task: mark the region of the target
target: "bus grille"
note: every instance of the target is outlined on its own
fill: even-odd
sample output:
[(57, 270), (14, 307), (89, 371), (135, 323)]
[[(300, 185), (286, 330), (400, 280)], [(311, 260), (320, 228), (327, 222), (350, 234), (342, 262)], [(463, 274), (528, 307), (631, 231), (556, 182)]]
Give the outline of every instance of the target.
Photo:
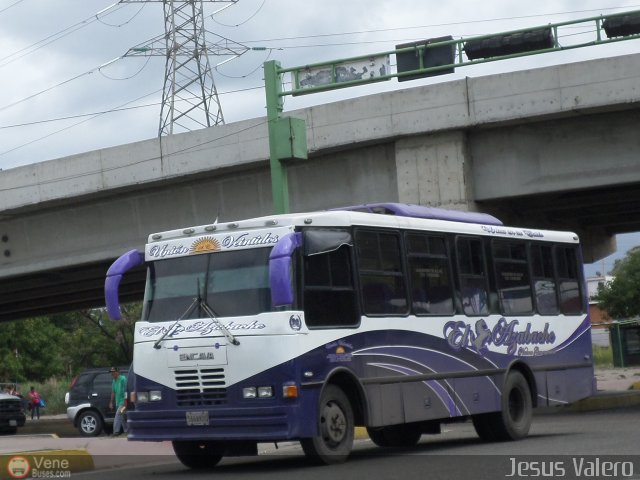
[(224, 370), (223, 368), (204, 368), (200, 369), (178, 370), (175, 371), (177, 406), (182, 407), (209, 406), (223, 405), (227, 403)]

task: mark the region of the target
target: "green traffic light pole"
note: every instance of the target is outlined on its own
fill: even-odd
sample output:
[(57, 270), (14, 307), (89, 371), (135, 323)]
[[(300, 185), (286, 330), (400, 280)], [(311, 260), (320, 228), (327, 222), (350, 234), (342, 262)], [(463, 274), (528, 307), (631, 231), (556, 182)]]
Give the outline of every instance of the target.
[(282, 83), (279, 71), (280, 65), (278, 61), (267, 61), (264, 65), (267, 116), (269, 140), (271, 181), (274, 213), (280, 214), (289, 212), (288, 182), (287, 171), (283, 163), (283, 159), (279, 158), (277, 146), (279, 139), (277, 135), (278, 122), (280, 121), (280, 115), (283, 111)]
[[(288, 95), (297, 96), (383, 81), (393, 78), (410, 79), (449, 73), (458, 67), (603, 44), (640, 38), (640, 10), (557, 23), (496, 34), (449, 40), (435, 39), (418, 42), (411, 46), (378, 53), (289, 68), (281, 68), (280, 63), (275, 60), (264, 62), (265, 87), (273, 204), (274, 214), (289, 213), (289, 200), (286, 161), (307, 158), (306, 129), (304, 120), (281, 116), (283, 109), (283, 98)], [(392, 73), (383, 68), (377, 74), (348, 79), (341, 79), (338, 70), (346, 65), (387, 57), (392, 54), (413, 56), (409, 69)], [(575, 26), (579, 24), (595, 24), (595, 29), (588, 32), (596, 37), (586, 42), (569, 45), (559, 45), (558, 32), (562, 27)], [(325, 79), (314, 85), (302, 85), (300, 75), (322, 69), (326, 72)], [(283, 90), (283, 75), (288, 73), (293, 77), (291, 90)], [(436, 52), (443, 53), (451, 59), (445, 62), (428, 58), (431, 54), (436, 57)], [(462, 55), (466, 52), (467, 60)]]

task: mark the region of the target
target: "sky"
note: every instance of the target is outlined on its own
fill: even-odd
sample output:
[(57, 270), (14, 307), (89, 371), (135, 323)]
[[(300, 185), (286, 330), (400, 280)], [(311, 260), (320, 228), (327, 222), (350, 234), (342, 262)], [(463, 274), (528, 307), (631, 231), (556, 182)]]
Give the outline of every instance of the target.
[[(162, 57), (124, 56), (128, 50), (164, 33), (163, 2), (103, 0), (0, 0), (0, 170), (157, 137), (165, 66)], [(535, 2), (496, 0), (450, 0), (446, 2), (427, 0), (239, 0), (231, 4), (204, 1), (206, 40), (213, 45), (221, 36), (253, 49), (238, 58), (212, 57), (213, 72), (226, 123), (265, 116), (265, 98), (262, 66), (265, 60), (277, 60), (286, 68), (324, 61), (392, 50), (396, 44), (449, 35), (456, 39), (640, 9), (640, 0), (539, 0)], [(285, 111), (374, 93), (458, 79), (640, 52), (640, 39), (458, 68), (453, 74), (400, 83), (395, 80), (319, 94), (285, 98)], [(594, 38), (595, 34), (575, 27), (562, 31), (560, 43), (566, 45)], [(228, 8), (216, 13), (225, 4)]]

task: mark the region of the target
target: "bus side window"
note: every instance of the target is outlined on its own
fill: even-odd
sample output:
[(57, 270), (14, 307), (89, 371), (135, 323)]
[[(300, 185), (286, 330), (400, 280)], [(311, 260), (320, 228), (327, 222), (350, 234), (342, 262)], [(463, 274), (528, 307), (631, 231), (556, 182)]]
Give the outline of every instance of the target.
[(456, 238), (456, 247), (459, 279), (463, 310), (466, 315), (484, 315), (489, 314), (487, 286), (487, 279), (483, 245), (481, 240), (477, 238), (463, 237)]
[(358, 256), (358, 265), (363, 305), (363, 313), (368, 314), (390, 315), (397, 314), (406, 314), (408, 306), (400, 246), (400, 239), (398, 234), (366, 231), (358, 231), (356, 235), (356, 241)]
[(530, 248), (532, 269), (532, 277), (536, 300), (537, 312), (542, 315), (555, 315), (559, 313), (557, 294), (557, 287), (554, 273), (552, 249), (550, 245), (533, 244)]
[(351, 257), (351, 247), (344, 245), (333, 251), (311, 255), (304, 257), (304, 307), (306, 324), (311, 327), (346, 326), (355, 326), (359, 322), (353, 281)]
[(555, 246), (555, 255), (558, 278), (558, 284), (560, 296), (560, 309), (562, 313), (571, 315), (580, 314), (583, 310), (580, 291), (580, 284), (578, 272), (578, 265), (576, 255), (576, 249), (573, 247), (567, 247)]
[(506, 315), (531, 314), (533, 310), (533, 303), (526, 249), (526, 244), (521, 242), (509, 242), (494, 240), (492, 246), (497, 291), (502, 313)]
[(454, 313), (454, 309), (449, 261), (444, 237), (415, 234), (407, 234), (406, 241), (408, 256), (409, 276), (412, 312), (418, 315), (450, 315)]

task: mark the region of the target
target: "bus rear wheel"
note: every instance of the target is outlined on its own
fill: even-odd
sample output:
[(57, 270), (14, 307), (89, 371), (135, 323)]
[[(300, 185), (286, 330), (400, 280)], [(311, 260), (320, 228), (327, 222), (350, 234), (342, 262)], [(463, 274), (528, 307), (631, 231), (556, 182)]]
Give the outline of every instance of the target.
[(481, 438), (486, 441), (503, 441), (518, 440), (528, 435), (532, 420), (532, 403), (531, 392), (528, 383), (523, 374), (517, 371), (513, 371), (508, 374), (504, 387), (501, 404), (502, 408), (500, 412), (487, 413), (473, 416), (472, 420), (476, 431)]
[(318, 418), (319, 436), (304, 439), (300, 442), (304, 452), (314, 463), (327, 464), (333, 464), (345, 462), (351, 453), (354, 437), (354, 419), (353, 410), (349, 400), (343, 391), (335, 385), (327, 385), (321, 395), (319, 406)]
[(373, 443), (381, 447), (411, 447), (416, 445), (419, 441), (422, 434), (421, 430), (414, 426), (410, 425), (392, 425), (394, 426), (378, 427), (367, 427), (367, 432)]
[(224, 450), (224, 446), (217, 442), (207, 441), (173, 441), (172, 446), (177, 457), (184, 466), (193, 469), (209, 469), (215, 467), (223, 457)]

